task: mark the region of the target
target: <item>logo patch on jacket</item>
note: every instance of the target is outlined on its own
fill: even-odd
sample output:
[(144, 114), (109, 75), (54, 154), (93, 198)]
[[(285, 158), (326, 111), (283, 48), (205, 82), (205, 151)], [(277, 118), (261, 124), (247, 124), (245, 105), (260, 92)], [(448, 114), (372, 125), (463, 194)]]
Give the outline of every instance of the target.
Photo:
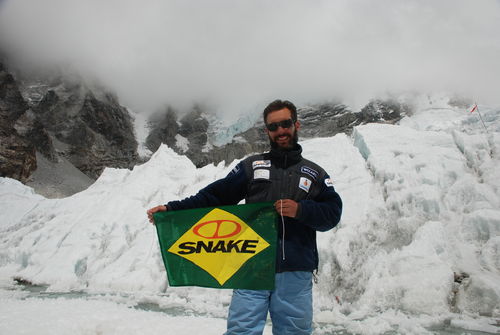
[(270, 179), (270, 170), (264, 169), (258, 169), (254, 170), (254, 179)]
[(299, 188), (303, 190), (308, 193), (312, 183), (308, 178), (302, 177), (301, 176), (299, 183)]
[(271, 166), (271, 161), (269, 160), (260, 160), (252, 162), (252, 166), (254, 170), (260, 168), (270, 168)]
[(237, 165), (233, 168), (229, 174), (229, 175), (233, 175), (239, 172), (240, 171), (240, 167), (239, 164)]
[(302, 166), (301, 169), (301, 173), (304, 173), (310, 176), (315, 180), (316, 180), (319, 174), (317, 171), (307, 166)]
[(332, 178), (326, 178), (324, 181), (326, 186), (329, 187), (334, 187), (333, 182), (331, 179)]

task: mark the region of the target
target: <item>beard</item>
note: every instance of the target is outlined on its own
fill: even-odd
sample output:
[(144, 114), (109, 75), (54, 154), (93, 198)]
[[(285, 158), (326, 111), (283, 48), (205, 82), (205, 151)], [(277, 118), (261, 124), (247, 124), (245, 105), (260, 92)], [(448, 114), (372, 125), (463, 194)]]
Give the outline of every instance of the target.
[(296, 129), (293, 134), (289, 139), (288, 145), (285, 147), (278, 144), (275, 139), (270, 136), (267, 137), (269, 137), (270, 145), (272, 149), (283, 150), (291, 150), (295, 148), (297, 146), (298, 142), (298, 133)]

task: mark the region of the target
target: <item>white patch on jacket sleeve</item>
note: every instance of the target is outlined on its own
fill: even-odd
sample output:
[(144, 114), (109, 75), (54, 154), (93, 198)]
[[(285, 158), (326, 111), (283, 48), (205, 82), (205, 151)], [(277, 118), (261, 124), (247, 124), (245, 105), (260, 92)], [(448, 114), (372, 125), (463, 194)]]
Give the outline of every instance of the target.
[(301, 176), (299, 183), (299, 188), (303, 190), (308, 193), (311, 185), (313, 183), (308, 178), (302, 177)]
[(270, 170), (262, 169), (258, 169), (254, 170), (254, 179), (270, 179)]
[(326, 186), (329, 187), (334, 187), (333, 182), (331, 179), (332, 178), (326, 178), (324, 181)]

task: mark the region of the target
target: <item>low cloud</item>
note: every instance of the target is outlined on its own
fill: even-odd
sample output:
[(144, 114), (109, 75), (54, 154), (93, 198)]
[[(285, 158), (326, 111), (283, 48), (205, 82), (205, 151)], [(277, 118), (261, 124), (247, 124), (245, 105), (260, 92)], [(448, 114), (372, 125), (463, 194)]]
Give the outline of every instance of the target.
[(117, 92), (122, 103), (138, 111), (150, 111), (164, 104), (188, 105), (195, 101), (205, 102), (227, 114), (238, 115), (277, 97), (288, 98), (299, 103), (326, 99), (339, 98), (354, 105), (381, 94), (411, 90), (455, 92), (485, 103), (499, 104), (500, 71), (500, 3), (496, 0), (443, 0), (439, 1), (355, 0), (271, 1), (259, 0), (245, 1), (223, 0), (205, 1), (183, 0), (154, 0), (143, 2), (128, 0), (43, 0), (5, 0), (0, 3), (0, 46), (24, 59), (41, 66), (52, 63), (69, 64), (85, 75), (94, 76)]

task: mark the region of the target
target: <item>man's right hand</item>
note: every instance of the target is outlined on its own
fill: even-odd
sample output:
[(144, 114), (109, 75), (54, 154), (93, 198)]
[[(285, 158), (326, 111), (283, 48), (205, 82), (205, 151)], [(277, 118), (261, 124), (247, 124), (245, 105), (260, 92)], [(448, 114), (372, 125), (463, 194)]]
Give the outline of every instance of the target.
[(157, 212), (167, 211), (167, 207), (164, 205), (160, 205), (155, 207), (154, 207), (148, 210), (147, 211), (148, 220), (153, 224), (155, 224), (154, 221), (153, 214)]

